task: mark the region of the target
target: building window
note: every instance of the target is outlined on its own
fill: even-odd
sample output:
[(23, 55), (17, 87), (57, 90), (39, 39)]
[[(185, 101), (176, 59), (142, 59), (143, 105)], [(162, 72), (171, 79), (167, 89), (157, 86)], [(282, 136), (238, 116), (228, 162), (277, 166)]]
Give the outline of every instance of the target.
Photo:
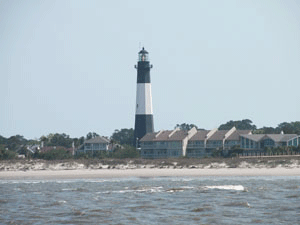
[(91, 144), (87, 143), (85, 145), (85, 150), (91, 150)]
[(164, 146), (168, 143), (164, 142), (157, 142), (157, 146), (159, 147), (160, 146)]
[(296, 138), (294, 139), (293, 140), (293, 146), (297, 146), (297, 138)]
[(275, 144), (276, 143), (272, 140), (270, 139), (266, 139), (262, 142), (264, 143), (264, 147), (273, 147)]
[(179, 154), (177, 150), (173, 150), (172, 153), (173, 156), (178, 156)]
[(173, 148), (180, 148), (181, 147), (181, 143), (177, 141), (172, 141), (174, 142), (170, 142), (170, 147)]
[(93, 144), (93, 150), (100, 150), (100, 144)]

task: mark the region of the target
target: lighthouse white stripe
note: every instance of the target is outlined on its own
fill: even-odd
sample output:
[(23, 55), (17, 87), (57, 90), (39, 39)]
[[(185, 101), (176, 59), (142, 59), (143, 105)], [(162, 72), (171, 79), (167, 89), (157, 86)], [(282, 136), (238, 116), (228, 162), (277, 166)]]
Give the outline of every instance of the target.
[(138, 83), (137, 86), (136, 105), (136, 115), (146, 115), (153, 114), (152, 105), (152, 98), (151, 87), (151, 83)]

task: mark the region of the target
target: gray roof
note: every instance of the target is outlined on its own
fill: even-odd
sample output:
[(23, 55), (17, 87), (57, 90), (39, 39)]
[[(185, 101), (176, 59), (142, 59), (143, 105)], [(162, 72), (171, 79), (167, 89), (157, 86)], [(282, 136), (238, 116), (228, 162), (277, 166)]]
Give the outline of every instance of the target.
[(225, 138), (225, 134), (229, 131), (227, 130), (217, 130), (211, 137), (210, 136), (208, 140), (223, 140)]
[(267, 136), (271, 139), (276, 142), (285, 142), (295, 137), (297, 137), (297, 135), (295, 134), (268, 134)]
[[(169, 135), (174, 131), (161, 131), (161, 132), (156, 138), (155, 136), (160, 132), (150, 133), (146, 134), (140, 141), (142, 142), (151, 141), (180, 141), (184, 139), (188, 134), (188, 131), (184, 130), (179, 130), (175, 132), (174, 132), (172, 136), (170, 138)], [(197, 130), (197, 133), (190, 138), (189, 141), (203, 141), (205, 140), (207, 135), (210, 131), (208, 130)], [(251, 133), (251, 130), (236, 130), (225, 140), (239, 140), (239, 136), (242, 134), (247, 134)], [(225, 134), (230, 130), (218, 130), (207, 140), (223, 140), (225, 136)]]
[(243, 135), (243, 134), (239, 136), (241, 136), (248, 139), (252, 140), (256, 142), (260, 141), (264, 136), (265, 138), (265, 134), (247, 134)]
[(196, 134), (189, 140), (192, 141), (204, 141), (206, 137), (206, 135), (210, 132), (207, 130), (198, 130)]
[[(210, 131), (206, 130), (198, 130), (196, 134), (189, 140), (192, 141), (204, 141), (207, 135)], [(251, 132), (251, 130), (237, 130), (233, 132), (226, 140), (234, 140), (238, 141), (241, 134), (250, 134)], [(225, 138), (225, 134), (230, 130), (219, 130), (215, 132), (208, 140), (222, 140)]]
[(84, 143), (88, 143), (92, 144), (99, 143), (108, 143), (110, 142), (107, 138), (99, 136), (96, 137), (85, 141)]
[(274, 142), (285, 142), (293, 138), (296, 138), (297, 136), (297, 134), (252, 134), (248, 135), (241, 135), (241, 136), (254, 141), (257, 142), (262, 140), (268, 138), (272, 139)]
[(240, 136), (240, 135), (245, 134), (250, 134), (251, 132), (251, 130), (237, 130), (233, 132), (226, 140), (231, 140), (238, 141)]
[(186, 130), (178, 130), (180, 131), (176, 131), (169, 139), (171, 141), (180, 141), (187, 137), (188, 133), (188, 131)]
[(160, 141), (181, 141), (188, 135), (188, 131), (184, 130), (176, 130), (169, 138), (169, 135), (174, 131), (162, 131), (156, 138), (156, 135), (160, 132), (151, 133), (147, 133), (144, 137), (140, 139), (140, 142), (155, 141), (155, 142)]
[(140, 142), (153, 141), (155, 139), (155, 135), (159, 132), (155, 132), (153, 133), (148, 133), (143, 137), (140, 139)]
[(297, 137), (300, 137), (300, 136), (299, 136), (296, 134), (285, 134), (285, 135), (282, 139), (281, 141), (288, 141)]

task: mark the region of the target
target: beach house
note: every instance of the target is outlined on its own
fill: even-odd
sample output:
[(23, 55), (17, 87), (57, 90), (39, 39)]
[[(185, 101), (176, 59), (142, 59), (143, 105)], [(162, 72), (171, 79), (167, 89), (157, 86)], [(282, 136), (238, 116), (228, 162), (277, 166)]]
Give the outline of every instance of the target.
[(93, 153), (97, 151), (107, 151), (109, 150), (109, 146), (110, 142), (107, 138), (101, 136), (97, 136), (97, 137), (84, 141), (84, 145), (83, 152), (86, 153)]

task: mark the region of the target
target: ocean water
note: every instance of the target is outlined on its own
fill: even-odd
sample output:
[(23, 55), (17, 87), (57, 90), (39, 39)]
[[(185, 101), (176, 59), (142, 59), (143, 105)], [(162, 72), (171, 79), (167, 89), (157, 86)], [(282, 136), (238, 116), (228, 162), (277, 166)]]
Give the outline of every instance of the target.
[(0, 224), (231, 224), (300, 224), (300, 177), (160, 177), (154, 178), (132, 177), (134, 178), (108, 179), (84, 179), (62, 180), (0, 180)]

